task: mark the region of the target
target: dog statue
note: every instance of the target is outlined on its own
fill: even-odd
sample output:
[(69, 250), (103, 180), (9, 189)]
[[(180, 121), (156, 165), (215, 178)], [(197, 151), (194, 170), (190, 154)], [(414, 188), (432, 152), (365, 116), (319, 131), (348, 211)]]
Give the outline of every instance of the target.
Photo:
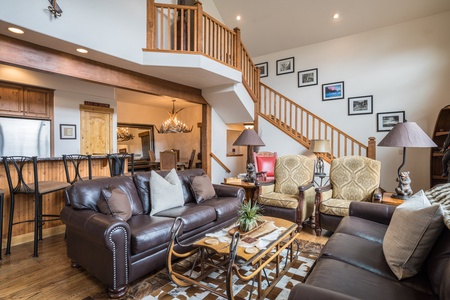
[(399, 183), (398, 187), (394, 189), (397, 195), (409, 196), (413, 194), (413, 192), (410, 186), (411, 180), (409, 176), (410, 172), (408, 171), (403, 171), (405, 172), (401, 172), (399, 178), (397, 178), (397, 180)]

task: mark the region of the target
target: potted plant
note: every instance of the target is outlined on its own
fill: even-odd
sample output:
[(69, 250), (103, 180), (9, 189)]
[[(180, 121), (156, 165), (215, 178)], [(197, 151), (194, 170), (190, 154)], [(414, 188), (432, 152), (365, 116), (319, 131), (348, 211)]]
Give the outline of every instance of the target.
[(239, 223), (239, 229), (243, 232), (247, 232), (258, 227), (258, 221), (261, 221), (262, 213), (261, 215), (262, 209), (257, 203), (253, 204), (249, 201), (243, 203), (238, 211), (238, 215), (239, 215), (238, 219)]

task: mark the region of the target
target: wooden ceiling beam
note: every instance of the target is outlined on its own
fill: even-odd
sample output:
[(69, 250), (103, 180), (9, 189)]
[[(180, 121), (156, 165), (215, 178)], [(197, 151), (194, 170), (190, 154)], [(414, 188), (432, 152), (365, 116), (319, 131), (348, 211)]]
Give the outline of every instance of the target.
[(183, 99), (187, 101), (202, 104), (207, 103), (201, 94), (201, 90), (199, 89), (176, 83), (106, 64), (73, 55), (38, 45), (16, 39), (0, 34), (0, 63), (55, 74), (62, 75), (95, 83), (146, 93)]

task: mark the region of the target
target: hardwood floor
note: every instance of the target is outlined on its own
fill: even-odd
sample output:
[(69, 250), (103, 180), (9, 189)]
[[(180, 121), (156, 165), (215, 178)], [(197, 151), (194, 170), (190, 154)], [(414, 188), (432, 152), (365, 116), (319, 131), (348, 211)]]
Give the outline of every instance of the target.
[[(47, 237), (41, 242), (39, 249), (39, 257), (35, 258), (32, 257), (33, 249), (33, 242), (12, 246), (11, 255), (5, 256), (2, 248), (2, 259), (0, 262), (0, 299), (108, 299), (105, 292), (105, 287), (95, 278), (80, 268), (72, 268), (70, 260), (66, 254), (66, 245), (63, 234), (59, 234), (53, 236)], [(300, 233), (300, 239), (306, 240), (317, 243), (325, 244), (328, 239), (326, 235), (320, 237), (316, 237), (310, 227), (306, 227)]]

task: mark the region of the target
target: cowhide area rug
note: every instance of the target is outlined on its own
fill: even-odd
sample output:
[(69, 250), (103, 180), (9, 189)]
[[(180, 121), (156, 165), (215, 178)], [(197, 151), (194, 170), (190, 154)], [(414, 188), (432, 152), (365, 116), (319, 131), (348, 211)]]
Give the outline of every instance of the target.
[[(123, 300), (140, 299), (146, 300), (161, 299), (172, 299), (221, 300), (225, 299), (197, 286), (183, 287), (179, 287), (170, 281), (165, 268), (131, 283), (127, 293)], [(294, 262), (289, 270), (268, 295), (265, 299), (274, 300), (287, 299), (291, 288), (302, 281), (307, 274), (317, 258), (322, 248), (322, 245), (302, 240), (299, 243), (300, 252), (298, 254), (298, 259)], [(226, 295), (225, 284), (226, 278), (223, 272), (220, 270), (211, 274), (202, 282), (212, 287), (217, 291)], [(246, 282), (240, 281), (235, 275), (234, 282), (234, 293), (235, 299), (248, 299), (249, 294), (252, 289), (252, 281)], [(189, 273), (192, 266), (193, 259), (188, 258), (175, 264), (174, 269), (180, 273)], [(266, 269), (266, 273), (269, 279), (274, 277), (275, 272), (274, 265), (269, 264)], [(256, 286), (256, 282), (250, 299), (256, 299), (257, 295)], [(263, 281), (263, 291), (267, 285), (267, 282)], [(95, 297), (89, 299), (101, 299)]]

